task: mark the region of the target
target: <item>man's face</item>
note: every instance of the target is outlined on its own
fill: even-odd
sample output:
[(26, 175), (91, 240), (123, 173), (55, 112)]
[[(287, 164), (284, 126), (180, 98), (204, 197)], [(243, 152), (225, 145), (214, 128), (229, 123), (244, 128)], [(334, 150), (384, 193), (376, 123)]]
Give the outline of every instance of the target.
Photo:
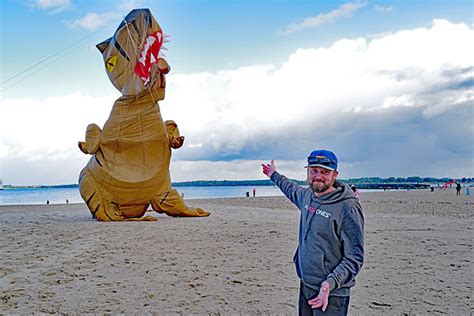
[(322, 193), (328, 190), (334, 183), (337, 177), (338, 173), (337, 171), (330, 170), (320, 167), (307, 167), (307, 179), (308, 183), (313, 191), (313, 192), (318, 193)]

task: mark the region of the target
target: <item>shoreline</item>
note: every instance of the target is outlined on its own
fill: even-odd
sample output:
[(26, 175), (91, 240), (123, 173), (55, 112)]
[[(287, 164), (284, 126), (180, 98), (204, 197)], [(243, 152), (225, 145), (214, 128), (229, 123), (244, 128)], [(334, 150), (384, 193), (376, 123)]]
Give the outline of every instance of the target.
[[(0, 310), (7, 314), (42, 313), (158, 313), (174, 315), (181, 314), (296, 314), (297, 308), (298, 280), (291, 260), (297, 244), (299, 212), (284, 196), (240, 198), (185, 199), (187, 205), (204, 208), (212, 213), (209, 218), (173, 218), (151, 212), (146, 215), (156, 215), (158, 222), (136, 222), (102, 223), (92, 220), (85, 204), (26, 205), (0, 206), (0, 259)], [(434, 314), (441, 313), (465, 315), (473, 312), (471, 305), (473, 277), (470, 268), (473, 262), (472, 239), (472, 196), (456, 196), (454, 191), (412, 191), (367, 192), (361, 196), (365, 219), (366, 252), (364, 265), (351, 295), (350, 313), (355, 315), (404, 314)]]
[[(48, 205), (44, 202), (18, 203), (14, 203), (6, 204), (0, 203), (0, 207), (5, 206), (10, 206), (14, 207), (19, 206), (36, 206), (59, 205), (83, 205), (84, 203), (78, 192), (79, 202), (74, 196), (72, 202), (66, 203), (63, 199), (60, 203), (56, 199), (52, 199)], [(272, 195), (259, 195), (260, 191), (257, 191), (257, 197), (252, 197), (250, 192), (250, 197), (245, 197), (245, 192), (241, 192), (243, 195), (235, 196), (226, 196), (204, 197), (199, 197), (185, 198), (186, 201), (200, 201), (204, 200), (225, 199), (230, 199), (234, 198), (241, 199), (263, 198), (272, 197), (282, 197), (284, 194)], [(383, 193), (406, 192), (412, 191), (419, 192), (428, 192), (430, 190), (422, 189), (416, 189), (412, 190), (400, 189), (399, 190), (395, 189), (388, 190), (378, 189), (360, 189), (358, 190), (361, 194), (374, 193)], [(451, 189), (441, 190), (435, 189), (440, 192), (437, 194), (447, 194), (445, 192), (454, 192), (451, 194), (455, 195), (455, 191), (451, 188)], [(461, 196), (465, 196), (466, 190), (462, 190)], [(277, 186), (271, 186), (273, 187), (277, 190)], [(471, 191), (471, 197), (474, 192)], [(432, 194), (435, 192), (430, 192)]]
[[(455, 195), (455, 189), (449, 189), (441, 191), (429, 192), (430, 191), (425, 189), (407, 190), (394, 190), (372, 189), (360, 189), (359, 192), (365, 196), (361, 199), (371, 202), (370, 197), (373, 194), (386, 194), (387, 197), (397, 195), (404, 196), (404, 193), (409, 194), (412, 192), (431, 194), (437, 196), (441, 195), (446, 196)], [(243, 201), (257, 199), (262, 199), (285, 198), (283, 194), (279, 195), (265, 195), (267, 196), (245, 197), (238, 196), (232, 197), (211, 197), (185, 198), (185, 203), (196, 203), (203, 202), (207, 203), (216, 200), (230, 200), (234, 199), (238, 201)], [(11, 207), (15, 208), (22, 207), (37, 207), (60, 206), (85, 206), (85, 202), (70, 202), (68, 203), (64, 202), (58, 203), (53, 201), (48, 204), (44, 203), (24, 204), (0, 204), (0, 209), (6, 207)], [(467, 197), (464, 190), (461, 195), (453, 200), (447, 201), (436, 199), (424, 202), (425, 203), (453, 204), (460, 203), (466, 203), (474, 205), (474, 193)], [(147, 211), (153, 211), (150, 207)]]

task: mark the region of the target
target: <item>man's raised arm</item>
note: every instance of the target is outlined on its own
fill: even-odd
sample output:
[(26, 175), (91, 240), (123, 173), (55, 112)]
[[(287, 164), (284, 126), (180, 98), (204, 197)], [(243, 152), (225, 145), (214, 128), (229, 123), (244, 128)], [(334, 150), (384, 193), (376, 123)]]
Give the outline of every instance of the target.
[(269, 177), (280, 189), (287, 197), (294, 204), (299, 208), (301, 208), (302, 199), (304, 188), (290, 180), (286, 177), (278, 173), (275, 166), (274, 160), (271, 160), (271, 164), (262, 164), (262, 169), (263, 173)]

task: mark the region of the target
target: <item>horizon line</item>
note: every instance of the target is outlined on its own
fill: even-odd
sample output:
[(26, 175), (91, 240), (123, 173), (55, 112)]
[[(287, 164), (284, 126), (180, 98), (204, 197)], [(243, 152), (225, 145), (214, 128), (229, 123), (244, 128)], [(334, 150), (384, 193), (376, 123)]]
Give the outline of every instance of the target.
[[(468, 177), (457, 178), (447, 177), (423, 177), (419, 176), (397, 177), (393, 176), (387, 177), (374, 176), (370, 177), (344, 178), (337, 179), (343, 181), (350, 181), (366, 179), (376, 179), (387, 180), (393, 178), (396, 180), (401, 179), (407, 180), (409, 178), (418, 178), (422, 179), (419, 182), (430, 182), (428, 181), (423, 181), (423, 179), (431, 179), (436, 182), (436, 181), (441, 182), (454, 180), (459, 181), (463, 179), (468, 182), (474, 182), (474, 176)], [(251, 182), (272, 181), (269, 179), (257, 179), (235, 180), (223, 179), (225, 180), (204, 180), (192, 180), (180, 181), (172, 182), (172, 186), (182, 184), (204, 182), (235, 182), (233, 183), (242, 182)], [(28, 187), (32, 188), (47, 187), (76, 186), (79, 186), (79, 183), (59, 184), (23, 184), (17, 185), (7, 184), (3, 183), (3, 187)], [(291, 179), (298, 181), (306, 181), (306, 179)], [(2, 181), (0, 178), (0, 184)]]

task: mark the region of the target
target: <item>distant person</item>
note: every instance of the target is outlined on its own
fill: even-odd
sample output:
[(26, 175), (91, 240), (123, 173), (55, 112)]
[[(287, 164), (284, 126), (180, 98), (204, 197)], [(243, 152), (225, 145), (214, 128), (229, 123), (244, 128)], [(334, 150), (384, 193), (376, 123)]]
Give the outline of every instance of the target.
[(253, 197), (257, 196), (256, 195), (256, 188), (253, 188)]
[(461, 188), (462, 188), (460, 183), (458, 182), (456, 185), (456, 195), (461, 195)]
[(308, 156), (307, 175), (307, 180), (309, 187), (300, 186), (277, 172), (273, 159), (270, 164), (262, 164), (263, 171), (300, 210), (299, 243), (293, 259), (300, 282), (299, 307), (299, 315), (347, 315), (349, 306), (350, 294), (350, 288), (355, 285), (355, 279), (362, 266), (364, 257), (364, 220), (361, 206), (350, 187), (336, 180), (338, 175), (337, 166), (338, 162), (336, 156), (333, 152), (325, 150), (315, 150)]
[(430, 185), (430, 191), (433, 192), (434, 192), (434, 186), (432, 185)]
[(358, 201), (360, 201), (360, 193), (357, 189), (355, 185), (352, 185), (351, 188), (354, 194)]
[(50, 203), (48, 199), (46, 203), (48, 206)]
[(66, 200), (66, 204), (69, 204), (69, 200), (67, 198)]

